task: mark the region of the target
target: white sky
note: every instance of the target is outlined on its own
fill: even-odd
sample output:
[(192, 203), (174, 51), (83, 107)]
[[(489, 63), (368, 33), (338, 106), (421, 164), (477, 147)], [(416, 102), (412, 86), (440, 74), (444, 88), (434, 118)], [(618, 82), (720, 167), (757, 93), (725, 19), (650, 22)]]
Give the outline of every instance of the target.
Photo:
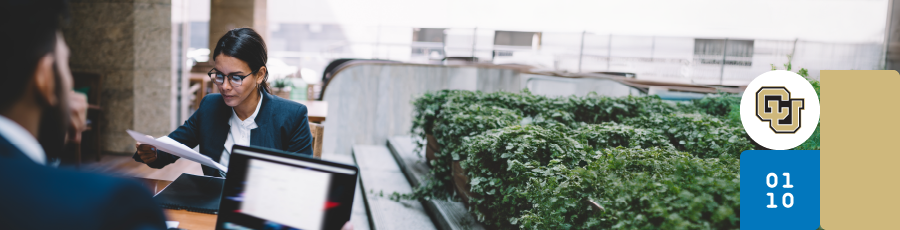
[[(748, 1), (726, 0), (625, 0), (607, 1), (571, 0), (541, 1), (511, 0), (456, 0), (452, 1), (410, 0), (268, 0), (269, 23), (308, 23), (339, 24), (353, 26), (419, 27), (428, 28), (471, 28), (475, 27), (487, 29), (554, 32), (579, 32), (585, 30), (592, 33), (603, 34), (703, 37), (717, 37), (792, 40), (798, 38), (802, 40), (832, 42), (883, 42), (888, 2), (884, 0), (765, 0)], [(203, 17), (191, 15), (191, 20)], [(205, 14), (208, 21), (208, 8)]]

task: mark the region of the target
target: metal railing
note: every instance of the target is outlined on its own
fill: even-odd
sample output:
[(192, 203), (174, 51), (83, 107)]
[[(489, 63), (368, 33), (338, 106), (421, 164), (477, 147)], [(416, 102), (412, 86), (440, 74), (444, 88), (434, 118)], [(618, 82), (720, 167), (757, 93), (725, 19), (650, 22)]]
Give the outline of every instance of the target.
[(750, 56), (738, 57), (724, 55), (694, 54), (695, 38), (687, 37), (643, 36), (600, 34), (585, 32), (540, 32), (539, 41), (535, 47), (501, 46), (493, 44), (495, 29), (475, 28), (446, 28), (443, 42), (412, 42), (413, 27), (402, 27), (340, 26), (345, 37), (327, 41), (312, 39), (291, 40), (286, 42), (325, 44), (311, 49), (295, 51), (283, 51), (270, 48), (272, 56), (276, 58), (299, 58), (305, 60), (320, 60), (315, 64), (300, 64), (311, 68), (324, 67), (328, 60), (339, 58), (357, 58), (386, 59), (410, 62), (435, 63), (446, 57), (476, 57), (479, 61), (500, 64), (526, 64), (541, 69), (574, 72), (622, 72), (633, 73), (640, 79), (707, 85), (745, 85), (756, 76), (771, 69), (773, 65), (781, 70), (791, 54), (794, 71), (802, 67), (810, 70), (811, 77), (818, 78), (818, 70), (864, 69), (882, 69), (883, 45), (878, 43), (828, 43), (799, 40), (740, 39), (752, 41), (753, 52)]

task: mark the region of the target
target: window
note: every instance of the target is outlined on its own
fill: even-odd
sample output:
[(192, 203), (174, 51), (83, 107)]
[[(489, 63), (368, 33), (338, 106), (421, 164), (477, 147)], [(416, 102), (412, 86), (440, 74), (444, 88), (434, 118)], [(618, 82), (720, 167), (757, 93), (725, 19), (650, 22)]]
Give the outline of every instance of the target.
[(695, 39), (694, 54), (694, 59), (701, 64), (707, 64), (720, 65), (724, 62), (725, 65), (743, 66), (751, 66), (754, 49), (754, 40), (712, 39)]
[(415, 28), (413, 34), (413, 42), (444, 42), (444, 30), (446, 29), (440, 28)]
[(534, 43), (534, 39), (537, 39), (538, 43), (540, 40), (540, 34), (535, 32), (527, 32), (505, 31), (496, 31), (495, 34), (494, 45), (511, 46), (523, 46), (532, 47)]
[(445, 28), (413, 28), (413, 42), (411, 48), (411, 53), (412, 57), (424, 57), (430, 59), (440, 59), (444, 57), (444, 48)]

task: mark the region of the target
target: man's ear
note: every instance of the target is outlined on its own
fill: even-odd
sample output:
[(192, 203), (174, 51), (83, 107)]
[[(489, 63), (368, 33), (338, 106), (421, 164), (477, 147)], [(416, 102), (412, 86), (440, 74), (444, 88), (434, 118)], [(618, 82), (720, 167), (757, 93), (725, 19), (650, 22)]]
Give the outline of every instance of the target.
[(265, 77), (267, 73), (267, 68), (264, 66), (263, 65), (259, 71), (258, 70), (259, 77), (256, 78), (257, 82), (257, 84), (262, 84), (263, 80), (265, 80)]
[(33, 79), (37, 94), (40, 95), (37, 99), (38, 101), (51, 106), (58, 104), (58, 96), (56, 93), (54, 66), (54, 57), (52, 53), (40, 58), (35, 69)]

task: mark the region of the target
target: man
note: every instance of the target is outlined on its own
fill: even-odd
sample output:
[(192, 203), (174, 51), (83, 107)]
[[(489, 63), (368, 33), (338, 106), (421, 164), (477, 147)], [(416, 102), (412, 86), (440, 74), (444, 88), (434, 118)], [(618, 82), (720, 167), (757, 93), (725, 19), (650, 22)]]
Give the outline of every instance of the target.
[(68, 49), (59, 31), (59, 20), (66, 7), (63, 1), (0, 0), (0, 31), (4, 31), (0, 38), (0, 67), (4, 72), (0, 77), (0, 161), (0, 184), (4, 185), (0, 192), (0, 229), (165, 229), (165, 219), (161, 210), (152, 199), (150, 191), (138, 182), (122, 178), (63, 170), (46, 166), (48, 158), (57, 158), (56, 154), (62, 153), (71, 111), (75, 111), (75, 130), (67, 139), (77, 140), (78, 127), (83, 123), (83, 100), (73, 110), (68, 104), (72, 81), (68, 66)]

